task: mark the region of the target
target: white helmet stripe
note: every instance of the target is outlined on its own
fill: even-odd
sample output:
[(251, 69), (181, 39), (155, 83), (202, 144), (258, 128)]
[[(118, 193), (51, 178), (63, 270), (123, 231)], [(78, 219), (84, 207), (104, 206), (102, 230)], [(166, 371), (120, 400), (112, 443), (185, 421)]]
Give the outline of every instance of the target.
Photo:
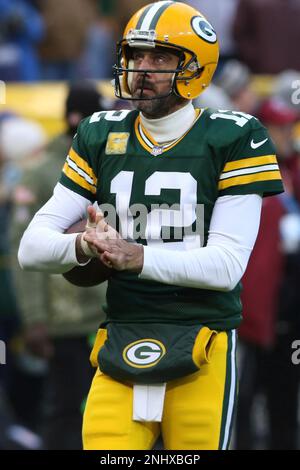
[[(175, 3), (171, 1), (159, 1), (152, 6), (146, 15), (139, 29), (143, 31), (148, 31), (153, 20), (156, 15), (159, 11), (161, 8), (161, 14), (166, 8), (166, 7), (173, 3)], [(159, 17), (161, 15), (158, 15), (158, 19)]]

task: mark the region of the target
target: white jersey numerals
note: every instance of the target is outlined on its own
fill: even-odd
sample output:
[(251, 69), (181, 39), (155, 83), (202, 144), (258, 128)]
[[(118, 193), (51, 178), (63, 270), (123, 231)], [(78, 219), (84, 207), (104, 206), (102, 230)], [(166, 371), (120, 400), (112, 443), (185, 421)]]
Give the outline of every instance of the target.
[(162, 237), (165, 242), (169, 238), (164, 236), (164, 229), (165, 227), (165, 235), (171, 227), (181, 233), (182, 237), (182, 241), (167, 244), (169, 249), (188, 249), (200, 246), (200, 235), (184, 229), (189, 229), (197, 219), (198, 215), (197, 208), (197, 182), (193, 176), (189, 173), (179, 172), (154, 172), (145, 182), (145, 188), (144, 192), (145, 196), (159, 196), (162, 190), (174, 189), (180, 191), (180, 202), (169, 207), (165, 204), (152, 206), (149, 213), (146, 207), (139, 204), (130, 205), (134, 176), (134, 172), (128, 171), (122, 171), (111, 180), (111, 193), (116, 194), (116, 210), (120, 220), (120, 230), (123, 237), (134, 240), (135, 239), (136, 221), (134, 216), (143, 213), (139, 220), (145, 225), (144, 232), (148, 245), (158, 245), (165, 248), (166, 243), (163, 242)]
[[(241, 127), (245, 126), (251, 119), (256, 119), (255, 117), (249, 114), (241, 112), (224, 110), (219, 110), (218, 112), (211, 115), (210, 118), (211, 120), (220, 119), (231, 120), (235, 122), (235, 124)], [(225, 113), (229, 113), (230, 114), (225, 114)]]
[(130, 111), (131, 110), (121, 110), (119, 111), (105, 111), (95, 112), (91, 117), (89, 123), (93, 123), (98, 122), (102, 119), (106, 119), (104, 120), (109, 121), (118, 122), (124, 120)]
[(175, 189), (180, 190), (180, 202), (177, 209), (167, 208), (166, 207), (154, 209), (147, 215), (146, 240), (157, 240), (161, 243), (163, 242), (159, 238), (163, 227), (171, 227), (181, 228), (191, 226), (196, 220), (197, 216), (196, 212), (197, 198), (197, 182), (190, 173), (174, 172), (156, 172), (148, 178), (145, 183), (145, 195), (160, 195), (162, 189)]

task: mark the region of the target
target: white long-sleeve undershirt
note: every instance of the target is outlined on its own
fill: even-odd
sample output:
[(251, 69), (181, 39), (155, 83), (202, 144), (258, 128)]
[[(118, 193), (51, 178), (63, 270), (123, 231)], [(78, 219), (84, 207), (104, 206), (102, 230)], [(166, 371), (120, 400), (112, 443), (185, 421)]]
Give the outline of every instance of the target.
[(163, 249), (148, 247), (144, 247), (144, 262), (143, 269), (140, 275), (141, 278), (179, 286), (229, 291), (235, 287), (245, 272), (251, 252), (254, 246), (259, 227), (262, 200), (261, 196), (254, 194), (242, 196), (226, 196), (218, 198), (215, 204), (210, 225), (207, 246), (202, 248), (185, 251), (177, 251), (174, 257), (174, 252)]
[[(187, 251), (178, 251), (148, 247), (144, 247), (144, 265), (140, 277), (170, 284), (182, 286), (220, 290), (231, 290), (239, 281), (245, 271), (258, 232), (262, 198), (258, 195), (245, 195), (243, 196), (226, 196), (218, 198), (215, 204), (211, 221), (207, 246)], [(58, 183), (50, 200), (38, 211), (22, 237), (18, 254), (20, 265), (25, 269), (46, 271), (52, 273), (62, 273), (79, 264), (76, 257), (75, 246), (76, 234), (67, 235), (63, 232), (70, 226), (82, 218), (86, 217), (86, 209), (91, 202)]]
[(54, 189), (53, 195), (49, 200), (35, 215), (25, 232), (21, 240), (18, 255), (18, 259), (22, 269), (44, 271), (51, 273), (61, 273), (66, 272), (76, 265), (79, 265), (76, 255), (75, 243), (77, 234), (63, 234), (67, 229), (76, 222), (81, 219), (86, 218), (87, 208), (91, 203), (90, 201), (70, 190), (58, 183)]

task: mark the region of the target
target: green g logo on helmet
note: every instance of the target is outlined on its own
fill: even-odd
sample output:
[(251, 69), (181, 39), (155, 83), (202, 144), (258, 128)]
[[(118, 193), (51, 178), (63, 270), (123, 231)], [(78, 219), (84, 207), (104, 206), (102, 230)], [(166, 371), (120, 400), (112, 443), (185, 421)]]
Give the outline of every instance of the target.
[(142, 339), (129, 344), (124, 350), (123, 353), (123, 358), (126, 363), (132, 367), (137, 368), (146, 368), (155, 366), (162, 358), (166, 354), (166, 349), (164, 345), (159, 341), (154, 339)]
[(217, 42), (217, 36), (215, 31), (210, 23), (203, 17), (199, 16), (196, 16), (192, 19), (191, 24), (193, 29), (197, 35), (205, 41), (213, 44)]

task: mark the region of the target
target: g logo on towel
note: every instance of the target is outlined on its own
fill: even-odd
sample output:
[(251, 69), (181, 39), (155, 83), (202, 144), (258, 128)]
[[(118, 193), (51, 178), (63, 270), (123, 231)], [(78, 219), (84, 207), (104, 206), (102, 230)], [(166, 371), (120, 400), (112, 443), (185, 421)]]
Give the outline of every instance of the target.
[(159, 341), (154, 339), (142, 339), (129, 344), (124, 350), (123, 353), (123, 358), (126, 363), (132, 367), (137, 368), (148, 368), (153, 366), (157, 364), (162, 358), (166, 353), (166, 349), (164, 345)]

